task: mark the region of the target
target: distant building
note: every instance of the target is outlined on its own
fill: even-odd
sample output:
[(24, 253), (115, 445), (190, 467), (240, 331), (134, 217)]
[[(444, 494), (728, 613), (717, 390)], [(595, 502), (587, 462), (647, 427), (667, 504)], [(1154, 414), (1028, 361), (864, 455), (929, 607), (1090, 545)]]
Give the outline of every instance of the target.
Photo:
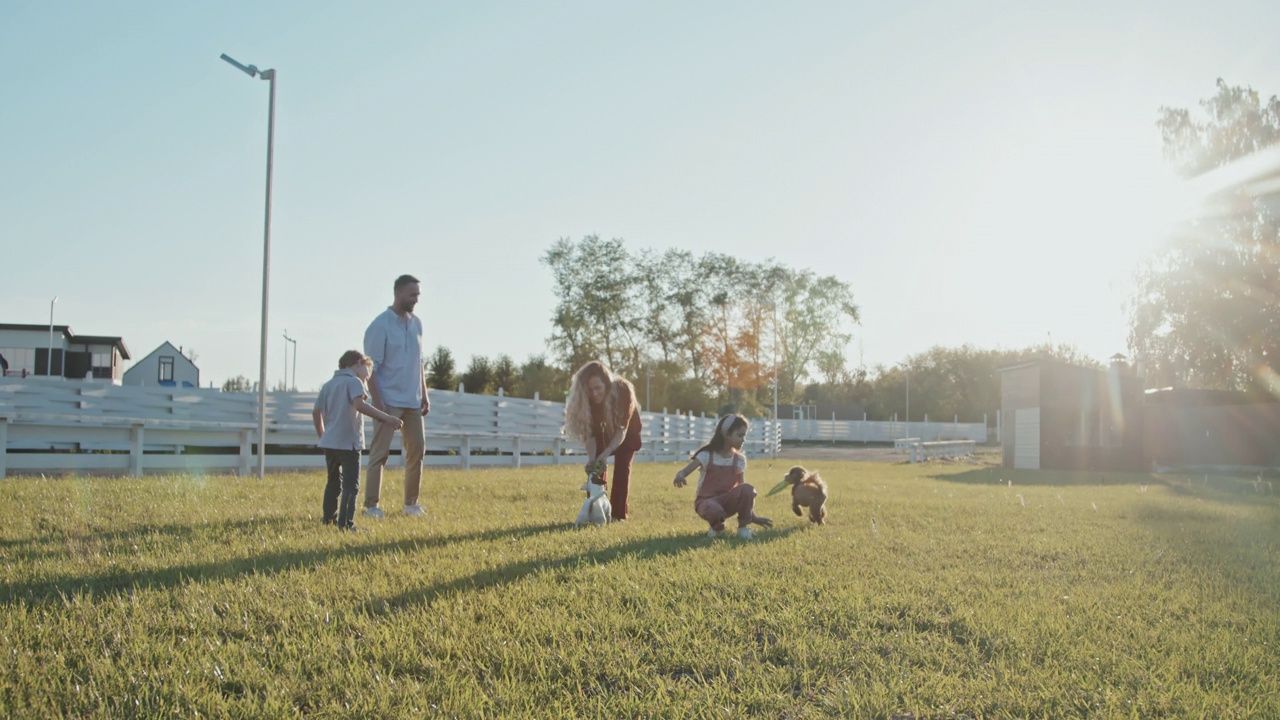
[(1145, 467), (1143, 444), (1144, 401), (1141, 381), (1122, 360), (1114, 360), (1110, 369), (1097, 369), (1077, 366), (1046, 358), (1002, 369), (1001, 410), (1003, 466), (1023, 469), (1100, 470), (1139, 471)]
[(130, 359), (129, 352), (121, 337), (77, 335), (66, 325), (52, 325), (43, 325), (0, 323), (0, 352), (9, 367), (3, 371), (6, 377), (49, 376), (102, 381), (119, 384), (123, 376), (123, 361)]
[(138, 361), (124, 373), (122, 384), (141, 386), (166, 386), (199, 387), (199, 368), (176, 347), (167, 341)]
[(1180, 469), (1189, 471), (1250, 470), (1280, 467), (1280, 404), (1270, 394), (1168, 388), (1145, 393), (1145, 452), (1152, 469)]
[(1257, 471), (1280, 468), (1280, 402), (1268, 394), (1180, 388), (1142, 391), (1142, 378), (1129, 370), (1122, 357), (1113, 357), (1111, 369), (1092, 369), (1044, 359), (1002, 369), (1002, 416), (1003, 466), (1026, 469), (1141, 471)]

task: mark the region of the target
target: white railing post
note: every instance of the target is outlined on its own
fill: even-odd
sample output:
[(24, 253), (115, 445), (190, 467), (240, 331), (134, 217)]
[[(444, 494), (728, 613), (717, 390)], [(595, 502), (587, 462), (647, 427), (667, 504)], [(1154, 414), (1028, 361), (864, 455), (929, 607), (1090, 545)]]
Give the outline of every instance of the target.
[(130, 456), (130, 473), (132, 476), (139, 477), (143, 474), (143, 458), (144, 426), (140, 423), (133, 423), (131, 426), (130, 439), (131, 437)]
[(0, 480), (6, 476), (7, 468), (7, 445), (8, 423), (8, 418), (4, 417), (0, 417)]
[(251, 433), (250, 429), (241, 429), (239, 433), (239, 443), (238, 474), (242, 477), (246, 476), (250, 473), (252, 460), (252, 446), (250, 441)]
[(513, 443), (513, 467), (517, 469), (521, 469), (521, 438), (518, 434), (514, 436)]
[(464, 435), (461, 440), (460, 451), (462, 468), (465, 470), (470, 470), (470, 435)]

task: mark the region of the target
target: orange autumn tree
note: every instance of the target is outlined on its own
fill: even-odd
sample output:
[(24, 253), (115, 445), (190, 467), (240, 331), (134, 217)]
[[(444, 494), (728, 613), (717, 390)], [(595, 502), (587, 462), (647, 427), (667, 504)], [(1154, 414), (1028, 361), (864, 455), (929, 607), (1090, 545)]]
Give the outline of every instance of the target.
[(735, 265), (723, 269), (723, 282), (711, 296), (711, 314), (714, 319), (707, 327), (701, 343), (701, 355), (710, 380), (724, 390), (720, 397), (736, 407), (741, 406), (744, 397), (754, 396), (757, 390), (772, 383), (775, 373), (773, 359), (776, 355), (775, 348), (765, 346), (766, 339), (776, 339), (776, 333), (769, 323), (774, 317), (774, 291), (785, 269), (772, 263), (768, 265)]

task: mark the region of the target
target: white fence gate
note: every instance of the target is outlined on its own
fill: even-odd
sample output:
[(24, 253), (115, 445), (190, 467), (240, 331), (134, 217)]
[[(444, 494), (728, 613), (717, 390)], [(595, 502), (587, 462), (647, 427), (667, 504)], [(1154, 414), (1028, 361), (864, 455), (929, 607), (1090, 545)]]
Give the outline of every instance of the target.
[[(141, 475), (145, 472), (248, 472), (257, 465), (257, 395), (195, 388), (129, 387), (55, 379), (30, 377), (0, 379), (0, 478), (7, 473), (89, 473)], [(432, 412), (425, 418), (427, 465), (459, 467), (575, 463), (581, 461), (582, 446), (562, 435), (563, 403), (432, 390)], [(324, 467), (324, 459), (317, 449), (311, 413), (316, 393), (268, 393), (265, 466), (274, 470)], [(642, 461), (681, 461), (714, 433), (715, 418), (642, 411), (643, 446), (636, 459)], [(779, 422), (754, 420), (743, 451), (754, 457), (776, 454), (782, 438)], [(398, 464), (400, 447), (398, 433), (389, 465)], [(366, 421), (367, 438), (372, 436), (372, 421)]]

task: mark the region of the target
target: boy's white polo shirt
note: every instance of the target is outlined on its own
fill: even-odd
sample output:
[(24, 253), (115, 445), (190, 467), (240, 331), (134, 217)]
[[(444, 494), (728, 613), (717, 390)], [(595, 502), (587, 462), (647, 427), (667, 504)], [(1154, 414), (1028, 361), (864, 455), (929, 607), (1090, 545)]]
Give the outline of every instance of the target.
[(333, 377), (323, 385), (317, 396), (315, 407), (321, 410), (325, 428), (319, 443), (320, 448), (339, 450), (364, 450), (364, 425), (359, 413), (353, 404), (354, 400), (368, 397), (364, 384), (351, 368), (337, 370)]

